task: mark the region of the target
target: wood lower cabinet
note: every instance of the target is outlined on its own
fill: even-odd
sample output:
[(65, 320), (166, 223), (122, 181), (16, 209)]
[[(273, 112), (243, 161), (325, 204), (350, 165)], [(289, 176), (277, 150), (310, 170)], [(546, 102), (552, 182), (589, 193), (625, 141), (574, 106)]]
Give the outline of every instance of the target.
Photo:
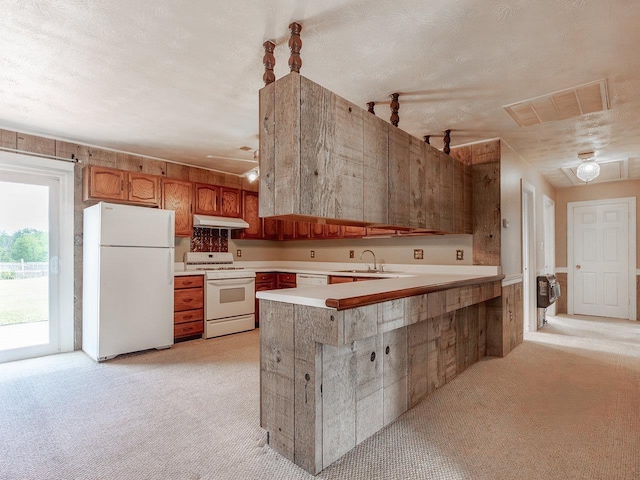
[(329, 276), (329, 284), (347, 283), (351, 283), (355, 281), (353, 277), (345, 276)]
[(277, 289), (292, 288), (296, 288), (297, 284), (297, 277), (295, 273), (277, 273)]
[(159, 207), (161, 198), (160, 177), (151, 175), (89, 165), (83, 169), (83, 197), (84, 201), (95, 200)]
[(204, 279), (202, 275), (182, 276), (175, 277), (174, 284), (174, 340), (195, 336), (200, 336), (204, 330), (204, 293), (203, 289)]
[(162, 181), (162, 209), (175, 210), (175, 237), (190, 237), (193, 233), (193, 217), (192, 198), (193, 184), (190, 182), (165, 178)]
[[(277, 278), (276, 273), (256, 273), (255, 290), (256, 292), (260, 291), (271, 290), (276, 289), (277, 285)], [(255, 302), (255, 323), (256, 327), (259, 327), (259, 301), (256, 297)]]

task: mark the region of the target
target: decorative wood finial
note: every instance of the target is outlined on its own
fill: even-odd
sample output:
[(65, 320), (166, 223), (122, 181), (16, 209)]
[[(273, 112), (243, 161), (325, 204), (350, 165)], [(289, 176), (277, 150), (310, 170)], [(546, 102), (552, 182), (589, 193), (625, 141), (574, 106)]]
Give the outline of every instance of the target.
[(263, 64), (265, 68), (263, 79), (265, 86), (275, 81), (274, 66), (275, 68), (276, 60), (274, 55), (275, 43), (269, 40), (263, 43), (265, 53), (263, 57)]
[(443, 153), (448, 154), (450, 153), (450, 143), (451, 139), (450, 138), (450, 134), (451, 130), (445, 130), (443, 139), (444, 143)]
[(300, 52), (302, 47), (302, 42), (300, 37), (300, 33), (302, 29), (302, 24), (294, 22), (289, 25), (291, 36), (288, 43), (291, 53), (288, 63), (291, 72), (295, 72), (299, 73), (302, 65), (302, 60), (300, 56)]
[(375, 115), (374, 106), (375, 108), (375, 102), (368, 102), (367, 104), (368, 108), (368, 112)]
[(400, 107), (399, 100), (399, 93), (394, 93), (390, 95), (392, 100), (390, 104), (391, 112), (390, 122), (395, 126), (398, 127), (399, 121), (399, 117), (398, 112)]
[(430, 135), (426, 135), (422, 138), (424, 138), (424, 142), (427, 144), (430, 144)]

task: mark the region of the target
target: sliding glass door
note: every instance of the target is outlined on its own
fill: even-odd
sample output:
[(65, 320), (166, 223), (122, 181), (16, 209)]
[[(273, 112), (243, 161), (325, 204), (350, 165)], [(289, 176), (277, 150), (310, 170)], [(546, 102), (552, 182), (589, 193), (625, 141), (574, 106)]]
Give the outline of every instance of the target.
[[(69, 223), (61, 217), (68, 208), (62, 207), (62, 188), (72, 177), (72, 173), (61, 176), (48, 169), (41, 169), (18, 164), (0, 162), (0, 362), (49, 354), (72, 349), (72, 328), (69, 332), (69, 305), (69, 272), (60, 272), (62, 229), (69, 229)], [(73, 265), (65, 261), (64, 271)], [(40, 164), (44, 159), (33, 159)], [(61, 163), (50, 160), (54, 164)]]

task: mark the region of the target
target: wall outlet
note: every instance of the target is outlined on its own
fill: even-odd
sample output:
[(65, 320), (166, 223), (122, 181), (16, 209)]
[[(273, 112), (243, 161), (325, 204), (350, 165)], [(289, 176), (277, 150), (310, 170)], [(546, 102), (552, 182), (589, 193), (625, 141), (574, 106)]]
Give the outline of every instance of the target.
[(456, 250), (456, 260), (463, 260), (464, 255), (464, 251), (462, 250)]
[(354, 257), (354, 250), (349, 250), (349, 258), (353, 259)]
[(236, 255), (238, 258), (242, 257), (242, 253), (241, 249), (237, 249), (237, 251)]
[(414, 249), (413, 259), (422, 260), (423, 258), (423, 249)]
[(315, 251), (313, 250), (310, 251), (310, 256), (311, 258), (315, 258)]

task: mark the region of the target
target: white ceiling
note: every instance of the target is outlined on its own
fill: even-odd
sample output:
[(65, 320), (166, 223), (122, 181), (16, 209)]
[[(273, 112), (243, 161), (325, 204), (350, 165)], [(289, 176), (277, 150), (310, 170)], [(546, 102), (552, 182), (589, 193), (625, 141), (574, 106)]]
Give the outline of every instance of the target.
[[(302, 74), (362, 107), (369, 101), (388, 102), (376, 106), (377, 115), (389, 119), (388, 94), (400, 91), (400, 128), (414, 135), (432, 134), (439, 137), (444, 129), (451, 128), (452, 146), (499, 136), (558, 187), (573, 185), (562, 169), (578, 165), (577, 152), (593, 150), (598, 161), (628, 160), (628, 177), (640, 179), (640, 0), (366, 0), (199, 0), (181, 1), (159, 0), (7, 0), (0, 10), (0, 128), (44, 135), (236, 173), (252, 169), (253, 151), (258, 145), (258, 91), (263, 85), (262, 42), (276, 39), (277, 79), (288, 73), (288, 24), (295, 20), (303, 23)], [(517, 102), (606, 78), (611, 108), (606, 111), (529, 127), (519, 127), (503, 107)], [(443, 142), (434, 138), (432, 144), (441, 148)]]

